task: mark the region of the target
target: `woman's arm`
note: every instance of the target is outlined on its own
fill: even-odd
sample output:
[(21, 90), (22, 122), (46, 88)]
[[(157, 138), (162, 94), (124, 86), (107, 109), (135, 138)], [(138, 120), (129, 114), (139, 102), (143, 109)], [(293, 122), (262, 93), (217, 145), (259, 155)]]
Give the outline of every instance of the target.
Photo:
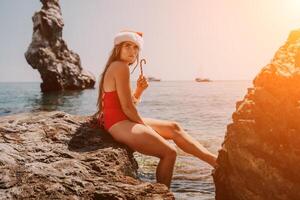
[(141, 101), (141, 96), (143, 92), (148, 86), (148, 82), (146, 78), (142, 75), (140, 75), (137, 81), (137, 83), (136, 88), (134, 93), (132, 93), (133, 101), (135, 105)]
[(130, 75), (129, 68), (125, 63), (121, 62), (115, 62), (114, 64), (118, 65), (116, 68), (115, 78), (116, 84), (117, 93), (120, 100), (120, 103), (123, 111), (131, 121), (142, 124), (145, 124), (142, 119), (139, 115), (137, 110), (133, 103), (130, 85)]
[(132, 99), (135, 106), (139, 103), (141, 102), (141, 96), (142, 92), (140, 92), (139, 93), (138, 88), (134, 91), (136, 92), (132, 92)]

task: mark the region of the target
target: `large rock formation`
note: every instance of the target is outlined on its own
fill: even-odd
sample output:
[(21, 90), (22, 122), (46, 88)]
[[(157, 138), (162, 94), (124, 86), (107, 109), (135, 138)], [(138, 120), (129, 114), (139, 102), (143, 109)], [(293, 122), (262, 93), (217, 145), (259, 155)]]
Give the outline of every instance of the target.
[(214, 179), (216, 186), (216, 200), (300, 200), (300, 86), (300, 31), (293, 31), (290, 35), (287, 41), (276, 53), (274, 57), (269, 64), (262, 69), (253, 82), (254, 87), (249, 89), (243, 100), (236, 103), (236, 111), (232, 114), (233, 123), (229, 124), (227, 128), (227, 132), (217, 160), (219, 166), (214, 173)]
[(84, 116), (74, 116), (61, 112), (53, 111), (55, 112), (42, 112), (13, 115), (0, 118), (0, 199), (101, 199), (105, 200), (138, 199), (175, 199), (165, 185), (157, 183), (153, 184), (140, 181), (137, 177), (137, 164), (132, 154), (132, 151), (127, 147), (115, 142), (108, 133), (103, 131), (96, 127), (92, 120)]
[(37, 69), (41, 75), (42, 80), (41, 87), (42, 91), (74, 90), (76, 89), (93, 88), (96, 80), (94, 75), (82, 68), (79, 55), (68, 49), (67, 45), (62, 38), (62, 32), (64, 24), (58, 0), (41, 0), (43, 5), (41, 10), (35, 13), (32, 19), (34, 23), (32, 41), (25, 55), (27, 62), (31, 65), (33, 69)]

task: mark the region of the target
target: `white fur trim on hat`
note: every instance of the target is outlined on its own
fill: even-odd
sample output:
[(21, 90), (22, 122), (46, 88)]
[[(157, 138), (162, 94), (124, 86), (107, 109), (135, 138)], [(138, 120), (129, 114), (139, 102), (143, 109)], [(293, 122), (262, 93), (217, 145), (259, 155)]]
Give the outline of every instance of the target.
[(126, 31), (122, 31), (124, 32), (119, 32), (119, 33), (115, 35), (114, 40), (114, 45), (120, 44), (121, 42), (130, 41), (134, 43), (138, 46), (141, 51), (143, 47), (143, 39), (138, 33), (134, 32)]

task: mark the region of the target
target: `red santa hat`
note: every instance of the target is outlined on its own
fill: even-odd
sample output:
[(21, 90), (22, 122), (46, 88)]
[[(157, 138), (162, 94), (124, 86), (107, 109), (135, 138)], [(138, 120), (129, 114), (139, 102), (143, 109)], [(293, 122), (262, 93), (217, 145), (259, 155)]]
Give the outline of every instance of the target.
[(129, 41), (134, 43), (138, 46), (141, 51), (143, 47), (143, 37), (142, 39), (143, 34), (142, 32), (138, 32), (126, 30), (125, 30), (116, 34), (114, 38), (114, 45), (116, 45), (126, 41)]

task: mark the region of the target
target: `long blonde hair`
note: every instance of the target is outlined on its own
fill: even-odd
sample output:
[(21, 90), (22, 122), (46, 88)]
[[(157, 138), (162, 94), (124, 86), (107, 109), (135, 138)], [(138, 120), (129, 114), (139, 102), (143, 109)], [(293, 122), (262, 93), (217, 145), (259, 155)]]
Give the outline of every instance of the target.
[[(97, 103), (97, 111), (93, 116), (97, 118), (98, 118), (100, 113), (101, 113), (102, 109), (102, 100), (103, 88), (104, 78), (107, 71), (109, 67), (112, 62), (120, 60), (120, 56), (122, 45), (123, 47), (124, 42), (123, 42), (119, 44), (114, 46), (114, 47), (112, 50), (107, 62), (103, 71), (100, 75), (99, 79), (100, 79), (99, 83), (99, 87)], [(136, 62), (137, 60), (136, 65), (134, 68), (135, 69), (137, 66), (139, 62), (139, 53), (137, 56)], [(129, 64), (130, 65), (134, 64), (134, 62)], [(134, 70), (131, 72), (132, 74)]]

